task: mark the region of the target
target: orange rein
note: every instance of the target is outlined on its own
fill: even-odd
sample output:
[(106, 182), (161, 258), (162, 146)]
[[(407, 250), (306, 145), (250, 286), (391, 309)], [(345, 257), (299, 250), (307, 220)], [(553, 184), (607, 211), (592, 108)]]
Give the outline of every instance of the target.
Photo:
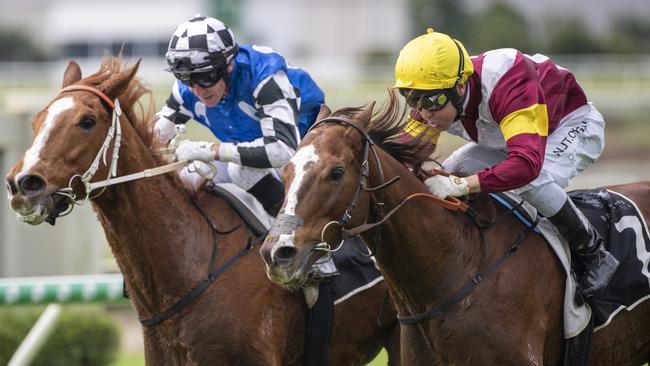
[(380, 220), (376, 222), (363, 224), (348, 230), (344, 228), (344, 238), (350, 237), (359, 234), (382, 224), (386, 221), (403, 206), (408, 202), (421, 199), (431, 202), (446, 209), (453, 211), (460, 211), (465, 213), (469, 210), (469, 206), (464, 202), (454, 197), (449, 197), (445, 199), (440, 198), (431, 194), (421, 193), (416, 193), (406, 197)]
[(455, 197), (449, 197), (445, 199), (440, 198), (431, 194), (421, 193), (415, 193), (405, 198), (402, 203), (412, 200), (421, 199), (430, 201), (442, 207), (453, 211), (457, 211), (466, 212), (469, 206), (464, 202)]

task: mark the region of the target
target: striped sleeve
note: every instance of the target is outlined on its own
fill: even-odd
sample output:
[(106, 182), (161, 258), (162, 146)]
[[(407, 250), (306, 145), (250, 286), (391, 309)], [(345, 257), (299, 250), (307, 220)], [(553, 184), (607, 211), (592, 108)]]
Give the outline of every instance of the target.
[(280, 167), (287, 163), (295, 152), (300, 138), (298, 126), (299, 116), (299, 105), (298, 92), (291, 83), (285, 71), (279, 71), (260, 82), (254, 91), (253, 97), (259, 117), (263, 136), (250, 142), (230, 143), (221, 143), (219, 153), (219, 160), (233, 162), (246, 166), (261, 168)]
[[(531, 61), (524, 57), (521, 53), (517, 52), (511, 67), (505, 71), (495, 84), (489, 100), (489, 107), (494, 120), (498, 123), (506, 143), (507, 157), (500, 163), (495, 166), (479, 172), (478, 176), (482, 192), (503, 191), (518, 188), (527, 184), (537, 178), (541, 170), (543, 163), (549, 127), (547, 107), (543, 90), (535, 68)], [(489, 56), (484, 59), (484, 74), (486, 65), (490, 61)]]
[(181, 97), (177, 81), (175, 81), (170, 94), (165, 104), (161, 110), (157, 114), (157, 118), (163, 117), (175, 124), (185, 124), (188, 120), (192, 118), (192, 113), (185, 105), (182, 97)]

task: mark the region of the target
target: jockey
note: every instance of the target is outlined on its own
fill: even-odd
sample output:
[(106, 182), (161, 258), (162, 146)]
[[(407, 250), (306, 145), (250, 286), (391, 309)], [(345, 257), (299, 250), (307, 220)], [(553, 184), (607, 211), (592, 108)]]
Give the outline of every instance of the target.
[(424, 131), (424, 137), (434, 145), (442, 130), (470, 141), (447, 158), (442, 165), (446, 171), (470, 174), (464, 178), (438, 175), (429, 178), (424, 182), (433, 194), (442, 198), (464, 196), (473, 193), (515, 190), (555, 225), (568, 242), (576, 260), (574, 264), (584, 296), (588, 297), (604, 289), (620, 264), (604, 247), (601, 237), (563, 191), (571, 179), (593, 163), (601, 154), (604, 143), (604, 119), (590, 102), (570, 71), (554, 64), (548, 57), (538, 54), (530, 56), (513, 49), (500, 49), (486, 52), (470, 58), (463, 45), (449, 36), (429, 29), (427, 33), (410, 41), (400, 52), (395, 68), (395, 86), (412, 109), (404, 132), (413, 136)]
[[(173, 138), (176, 124), (184, 124), (191, 118), (209, 128), (219, 141), (212, 142), (182, 141), (176, 149), (176, 159), (209, 162), (217, 167), (217, 175), (212, 179), (213, 183), (233, 182), (255, 196), (269, 213), (275, 214), (283, 200), (284, 188), (277, 169), (289, 161), (302, 137), (315, 120), (324, 99), (324, 93), (304, 70), (288, 65), (283, 56), (269, 47), (242, 44), (238, 45), (232, 30), (218, 20), (210, 17), (198, 16), (178, 26), (171, 38), (166, 56), (169, 72), (173, 73), (176, 79), (166, 104), (158, 114), (154, 129), (158, 140), (167, 143)], [(195, 187), (202, 179), (194, 170), (186, 168), (181, 171), (181, 178)]]

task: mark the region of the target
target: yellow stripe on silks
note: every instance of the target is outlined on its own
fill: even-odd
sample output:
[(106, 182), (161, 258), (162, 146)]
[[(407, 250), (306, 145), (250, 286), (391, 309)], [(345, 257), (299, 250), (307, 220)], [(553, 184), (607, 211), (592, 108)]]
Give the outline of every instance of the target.
[(506, 141), (517, 135), (526, 133), (535, 134), (542, 136), (548, 136), (548, 116), (546, 104), (535, 104), (529, 107), (512, 112), (503, 119), (500, 124), (500, 128)]
[(422, 140), (428, 141), (436, 145), (440, 135), (440, 133), (438, 130), (423, 123), (408, 117), (406, 125), (403, 130), (414, 138), (422, 135)]

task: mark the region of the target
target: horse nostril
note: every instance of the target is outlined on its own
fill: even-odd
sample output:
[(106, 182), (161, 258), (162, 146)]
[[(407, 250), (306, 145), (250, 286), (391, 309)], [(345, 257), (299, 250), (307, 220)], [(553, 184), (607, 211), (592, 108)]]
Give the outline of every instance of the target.
[(38, 193), (44, 190), (46, 186), (46, 182), (42, 177), (35, 175), (28, 175), (21, 177), (18, 181), (18, 186), (20, 191), (25, 194), (31, 194)]
[(18, 189), (15, 184), (13, 179), (7, 178), (6, 179), (6, 189), (9, 196), (12, 196), (18, 193)]
[(298, 254), (298, 250), (292, 246), (284, 246), (277, 249), (274, 254), (273, 259), (276, 264), (281, 265), (286, 265), (290, 263), (294, 257)]

